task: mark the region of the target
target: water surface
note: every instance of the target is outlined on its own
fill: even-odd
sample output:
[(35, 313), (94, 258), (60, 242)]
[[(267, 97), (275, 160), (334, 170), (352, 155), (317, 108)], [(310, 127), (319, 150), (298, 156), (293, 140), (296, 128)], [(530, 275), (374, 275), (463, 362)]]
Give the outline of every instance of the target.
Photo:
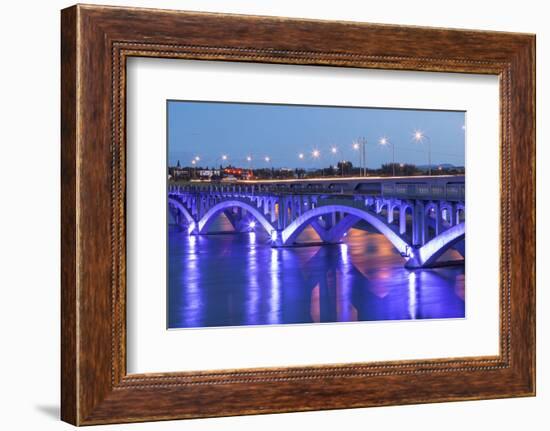
[[(342, 244), (285, 248), (271, 248), (266, 233), (224, 233), (190, 236), (174, 225), (170, 225), (168, 235), (169, 252), (168, 257), (168, 327), (173, 328), (282, 324), (447, 318), (461, 318), (465, 316), (464, 293), (464, 265), (458, 265), (411, 271), (404, 268), (404, 260), (384, 236), (374, 231), (351, 229)], [(298, 238), (303, 242), (315, 242), (318, 238), (310, 227)], [(222, 219), (214, 229), (227, 230), (227, 224)], [(455, 252), (449, 252), (445, 259), (461, 257)]]

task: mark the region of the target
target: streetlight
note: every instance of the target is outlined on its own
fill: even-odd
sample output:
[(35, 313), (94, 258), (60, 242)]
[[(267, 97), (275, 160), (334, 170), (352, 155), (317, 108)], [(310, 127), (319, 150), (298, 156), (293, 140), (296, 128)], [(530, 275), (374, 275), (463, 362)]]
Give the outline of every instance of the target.
[(343, 159), (340, 161), (341, 165), (341, 176), (344, 177), (344, 169), (347, 163), (348, 162), (344, 159)]
[(221, 160), (220, 165), (222, 173), (224, 169), (223, 164), (226, 160), (227, 162), (228, 156), (224, 154), (223, 155), (222, 154), (220, 158)]
[(387, 137), (381, 137), (379, 141), (380, 145), (384, 146), (389, 145), (391, 145), (392, 149), (392, 174), (395, 178), (395, 144), (394, 146), (393, 142), (390, 142)]
[(195, 157), (191, 162), (191, 163), (193, 166), (193, 177), (197, 176), (196, 175), (196, 169), (197, 157)]
[(225, 155), (222, 155), (218, 158), (216, 158), (216, 162), (218, 160), (220, 160), (220, 178), (223, 178), (224, 172), (223, 162), (228, 160), (228, 156), (224, 154)]
[[(297, 175), (299, 178), (304, 176), (305, 172), (305, 169), (301, 168), (300, 170), (296, 170), (297, 174)], [(303, 161), (305, 156), (304, 153), (300, 153), (299, 152), (298, 157), (301, 161)]]
[(360, 144), (356, 141), (354, 141), (353, 144), (353, 148), (354, 150), (359, 152), (359, 162), (360, 175), (358, 176), (361, 176), (361, 152), (358, 151), (360, 150)]
[[(314, 159), (318, 159), (320, 156), (320, 151), (316, 149), (315, 148), (312, 152), (312, 156)], [(322, 167), (322, 178), (324, 175), (324, 167)]]
[[(271, 160), (272, 159), (268, 156), (265, 156), (264, 159), (267, 164), (269, 164)], [(271, 172), (270, 177), (273, 178), (273, 168), (271, 165)]]
[[(338, 158), (336, 158), (336, 162), (341, 164), (341, 176), (344, 177), (344, 167), (346, 162), (347, 161), (343, 159), (343, 151), (341, 152), (342, 160), (339, 161)], [(331, 152), (334, 156), (335, 155), (338, 153), (338, 149), (336, 146), (332, 146), (334, 147), (331, 147)], [(336, 166), (336, 171), (337, 169), (337, 164)]]
[(417, 142), (423, 143), (425, 139), (426, 140), (428, 141), (428, 175), (432, 176), (431, 175), (431, 139), (420, 130), (415, 130), (414, 135), (414, 140)]
[[(332, 146), (330, 150), (332, 154), (336, 156), (338, 152), (338, 151), (337, 147), (333, 146)], [(337, 157), (336, 159), (337, 163), (338, 163)], [(337, 170), (337, 164), (336, 166), (336, 172)]]
[(353, 149), (360, 152), (359, 153), (360, 176), (366, 176), (366, 170), (367, 172), (366, 163), (366, 149), (365, 149), (367, 142), (366, 138), (362, 137), (357, 139), (357, 140), (353, 142)]
[(252, 163), (252, 158), (249, 154), (246, 158), (246, 160), (248, 163), (248, 165), (249, 175), (252, 176), (252, 166), (251, 161)]

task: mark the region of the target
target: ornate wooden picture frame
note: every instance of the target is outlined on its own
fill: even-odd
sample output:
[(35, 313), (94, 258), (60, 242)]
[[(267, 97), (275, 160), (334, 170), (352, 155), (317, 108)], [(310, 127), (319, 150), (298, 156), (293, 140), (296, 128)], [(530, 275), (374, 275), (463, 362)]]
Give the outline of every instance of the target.
[[(62, 11), (61, 45), (62, 197), (62, 346), (62, 420), (81, 425), (329, 409), (525, 396), (535, 395), (535, 36), (522, 34), (263, 17), (78, 5)], [(126, 234), (125, 230), (126, 154), (126, 59), (136, 56), (164, 58), (332, 66), (358, 68), (491, 74), (500, 77), (501, 216), (500, 221), (500, 355), (494, 356), (233, 370), (144, 374), (126, 373)]]

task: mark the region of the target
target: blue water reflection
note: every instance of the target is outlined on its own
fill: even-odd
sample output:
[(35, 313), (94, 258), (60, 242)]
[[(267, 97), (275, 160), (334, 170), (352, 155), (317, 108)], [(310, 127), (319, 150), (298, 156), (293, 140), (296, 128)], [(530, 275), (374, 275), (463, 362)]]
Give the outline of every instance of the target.
[[(169, 250), (168, 323), (171, 328), (336, 322), (445, 318), (464, 318), (464, 265), (458, 265), (426, 270), (409, 271), (403, 267), (403, 259), (386, 239), (378, 233), (357, 229), (352, 229), (343, 244), (274, 249), (270, 247), (267, 236), (261, 232), (242, 234), (225, 234), (190, 236), (171, 225), (168, 236)], [(302, 235), (304, 241), (316, 239), (312, 230), (307, 228)]]

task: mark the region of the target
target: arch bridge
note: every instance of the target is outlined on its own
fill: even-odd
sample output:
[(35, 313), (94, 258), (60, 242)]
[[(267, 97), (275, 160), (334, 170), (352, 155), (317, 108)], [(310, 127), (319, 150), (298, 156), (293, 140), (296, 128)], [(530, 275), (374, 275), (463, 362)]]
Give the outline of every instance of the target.
[(306, 227), (311, 226), (324, 244), (338, 243), (352, 227), (362, 223), (367, 223), (385, 236), (404, 258), (408, 268), (432, 267), (439, 257), (452, 247), (465, 257), (465, 220), (464, 177), (451, 176), (384, 180), (377, 181), (364, 179), (353, 187), (361, 189), (348, 191), (332, 182), (323, 188), (316, 184), (314, 189), (306, 187), (281, 187), (281, 183), (196, 184), (170, 185), (168, 191), (168, 207), (176, 223), (183, 227), (189, 235), (199, 235), (208, 233), (211, 223), (223, 213), (238, 233), (262, 229), (268, 232), (272, 247), (289, 247), (295, 245), (300, 234)]

